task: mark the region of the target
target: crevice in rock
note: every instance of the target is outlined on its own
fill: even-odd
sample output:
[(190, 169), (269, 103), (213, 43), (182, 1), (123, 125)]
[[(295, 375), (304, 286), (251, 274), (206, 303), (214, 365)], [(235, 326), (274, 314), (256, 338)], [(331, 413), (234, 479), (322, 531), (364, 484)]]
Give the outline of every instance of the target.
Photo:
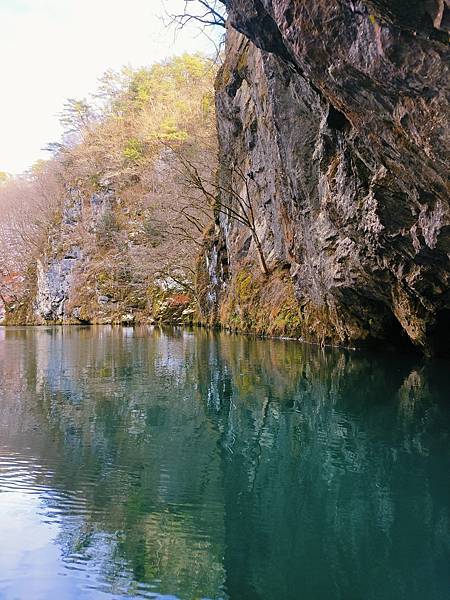
[(238, 91), (242, 85), (244, 79), (243, 78), (240, 73), (236, 71), (236, 72), (233, 73), (233, 77), (229, 84), (227, 86), (227, 92), (230, 97), (233, 98), (235, 97)]
[(290, 27), (292, 25), (294, 18), (294, 12), (293, 7), (290, 7), (285, 10), (284, 15), (288, 27)]
[(330, 104), (329, 110), (326, 123), (329, 128), (336, 131), (344, 132), (349, 130), (351, 126), (349, 121), (343, 113)]

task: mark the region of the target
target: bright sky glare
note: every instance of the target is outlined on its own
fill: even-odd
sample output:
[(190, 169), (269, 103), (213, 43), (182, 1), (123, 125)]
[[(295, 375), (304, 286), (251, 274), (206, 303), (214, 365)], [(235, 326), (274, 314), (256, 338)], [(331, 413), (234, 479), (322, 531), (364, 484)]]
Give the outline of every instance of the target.
[[(193, 27), (176, 34), (165, 29), (161, 18), (164, 14), (162, 0), (0, 0), (0, 65), (1, 81), (0, 104), (0, 171), (18, 174), (29, 168), (38, 158), (48, 158), (48, 153), (41, 150), (50, 142), (59, 140), (61, 132), (58, 117), (67, 98), (85, 98), (96, 89), (98, 79), (108, 68), (119, 69), (124, 65), (144, 66), (181, 52), (212, 51), (212, 44)], [(164, 3), (169, 10), (180, 9), (180, 0), (168, 0)]]

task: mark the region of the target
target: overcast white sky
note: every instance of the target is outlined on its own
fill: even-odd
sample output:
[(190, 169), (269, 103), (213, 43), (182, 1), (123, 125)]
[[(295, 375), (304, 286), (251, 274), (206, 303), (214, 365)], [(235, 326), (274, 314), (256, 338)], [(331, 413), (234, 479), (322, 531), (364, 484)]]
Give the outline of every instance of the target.
[[(49, 157), (41, 150), (48, 142), (57, 141), (60, 136), (58, 117), (66, 98), (83, 98), (95, 91), (98, 77), (109, 68), (118, 69), (123, 65), (142, 66), (185, 51), (211, 51), (210, 42), (195, 29), (186, 30), (175, 36), (164, 28), (161, 18), (163, 11), (161, 0), (0, 0), (0, 170), (15, 173), (23, 172), (38, 159)], [(165, 6), (180, 7), (180, 0), (167, 0)]]

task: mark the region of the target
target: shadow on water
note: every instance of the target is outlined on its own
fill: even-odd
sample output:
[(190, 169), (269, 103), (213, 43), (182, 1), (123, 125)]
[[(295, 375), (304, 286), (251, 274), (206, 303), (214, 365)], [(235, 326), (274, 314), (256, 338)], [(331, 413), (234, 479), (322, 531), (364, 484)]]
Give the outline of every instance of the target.
[[(411, 357), (325, 349), (279, 340), (260, 340), (205, 331), (93, 328), (0, 328), (0, 503), (16, 502), (17, 496), (37, 499), (30, 509), (36, 527), (51, 527), (46, 550), (52, 570), (36, 578), (36, 589), (56, 590), (56, 580), (66, 598), (94, 598), (101, 591), (113, 598), (132, 597), (223, 598), (241, 600), (330, 600), (445, 599), (450, 589), (450, 381), (448, 363)], [(14, 556), (0, 550), (0, 598), (16, 597), (21, 587), (14, 570), (27, 548), (19, 545)], [(0, 516), (0, 536), (7, 524)], [(23, 525), (20, 510), (16, 531)]]

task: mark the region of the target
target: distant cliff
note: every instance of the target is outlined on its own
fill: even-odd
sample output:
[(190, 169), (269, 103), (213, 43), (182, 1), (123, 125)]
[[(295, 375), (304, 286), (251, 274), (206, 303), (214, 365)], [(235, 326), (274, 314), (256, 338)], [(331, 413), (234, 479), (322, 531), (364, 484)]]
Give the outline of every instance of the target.
[(225, 63), (218, 75), (216, 100), (220, 151), (219, 183), (223, 205), (233, 205), (231, 190), (242, 189), (244, 179), (255, 216), (255, 226), (270, 273), (267, 277), (258, 267), (258, 249), (248, 227), (225, 211), (217, 211), (215, 231), (209, 236), (199, 267), (205, 317), (233, 328), (291, 334), (318, 341), (342, 344), (373, 342), (395, 344), (412, 343), (427, 353), (446, 352), (450, 347), (450, 211), (448, 189), (448, 90), (448, 30), (450, 15), (448, 0), (383, 1), (319, 0), (228, 0), (229, 24)]
[[(36, 282), (35, 291), (28, 309), (28, 322), (40, 324), (50, 323), (71, 324), (87, 323), (108, 324), (132, 324), (136, 322), (166, 321), (179, 324), (191, 322), (194, 314), (193, 299), (185, 293), (182, 285), (167, 279), (156, 284), (147, 255), (142, 253), (150, 245), (147, 239), (142, 239), (145, 220), (140, 212), (123, 203), (113, 189), (104, 189), (88, 196), (84, 196), (74, 189), (67, 194), (61, 210), (61, 218), (53, 227), (46, 250), (37, 262)], [(139, 253), (136, 261), (131, 260), (134, 252)], [(143, 263), (141, 270), (136, 262)]]

